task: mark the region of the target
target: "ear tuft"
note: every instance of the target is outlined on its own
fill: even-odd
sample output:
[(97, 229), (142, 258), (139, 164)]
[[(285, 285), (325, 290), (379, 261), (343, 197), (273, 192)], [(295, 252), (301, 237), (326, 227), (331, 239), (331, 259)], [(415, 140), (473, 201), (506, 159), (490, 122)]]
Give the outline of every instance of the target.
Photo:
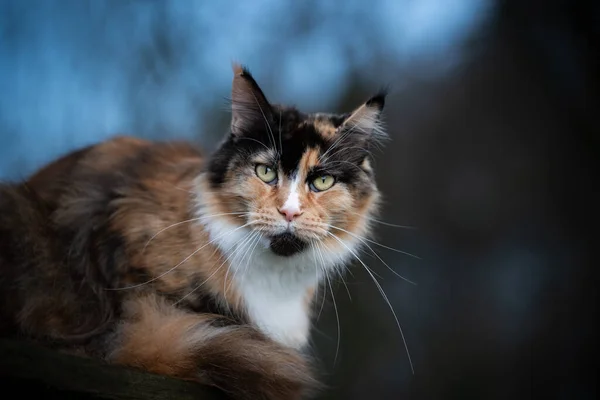
[(370, 98), (365, 104), (366, 106), (371, 107), (375, 107), (379, 109), (379, 111), (382, 111), (385, 105), (385, 100), (389, 91), (390, 90), (386, 87), (387, 88), (382, 88), (378, 93)]
[(236, 76), (248, 76), (252, 78), (251, 74), (247, 67), (237, 62), (233, 62), (232, 65), (232, 69), (235, 77)]
[(373, 96), (349, 115), (343, 123), (343, 129), (354, 132), (367, 138), (376, 140), (386, 138), (387, 136), (381, 120), (381, 114), (385, 104), (385, 100), (387, 93), (387, 89), (383, 89)]

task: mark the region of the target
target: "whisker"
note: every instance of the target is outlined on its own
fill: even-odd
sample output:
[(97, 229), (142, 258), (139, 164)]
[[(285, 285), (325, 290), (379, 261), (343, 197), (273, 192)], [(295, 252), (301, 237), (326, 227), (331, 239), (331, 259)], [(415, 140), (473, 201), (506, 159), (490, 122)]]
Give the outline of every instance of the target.
[(242, 136), (238, 138), (240, 139), (238, 140), (248, 140), (256, 142), (260, 144), (268, 150), (272, 150), (262, 142), (256, 139), (248, 137)]
[(360, 215), (364, 218), (382, 225), (398, 228), (407, 229), (413, 229), (415, 230), (419, 228), (405, 225), (401, 225), (385, 222), (371, 217), (365, 216), (363, 214), (352, 211), (347, 211), (349, 212), (356, 215)]
[(153, 282), (163, 277), (174, 270), (181, 265), (187, 261), (201, 250), (215, 241), (226, 235), (250, 225), (254, 223), (252, 222), (245, 224), (218, 236), (201, 246), (180, 262), (178, 264), (157, 276), (147, 281), (142, 283), (124, 287), (116, 288), (105, 288), (105, 290), (117, 291), (137, 288)]
[[(251, 234), (249, 239), (242, 244), (239, 245), (239, 247), (246, 247), (246, 249), (240, 260), (239, 264), (241, 265), (242, 264), (252, 245), (255, 241), (255, 240), (260, 234), (261, 233), (257, 231), (253, 231)], [(228, 287), (224, 289), (224, 296), (227, 292), (227, 288), (232, 287), (230, 286), (234, 284), (235, 278), (238, 272), (238, 269), (236, 268), (230, 283)], [(234, 261), (237, 263), (237, 255)], [(225, 278), (224, 284), (226, 284), (227, 280)]]
[(339, 314), (338, 312), (334, 294), (331, 284), (330, 280), (327, 274), (326, 275), (326, 280), (330, 289), (332, 295), (332, 299), (336, 316), (337, 328), (337, 339), (336, 350), (334, 360), (334, 366), (335, 366), (339, 352), (340, 343), (341, 335), (341, 330), (339, 318)]
[[(161, 229), (149, 239), (142, 249), (142, 254), (144, 253), (149, 243), (161, 233), (167, 230), (180, 225), (183, 224), (191, 222), (197, 221), (207, 216), (204, 216), (206, 215), (202, 215), (202, 216), (178, 222)], [(209, 215), (208, 216), (209, 217), (228, 215), (230, 215), (247, 214), (246, 213), (239, 213), (225, 213)]]
[[(226, 263), (236, 252), (240, 247), (236, 247), (225, 259), (220, 265), (220, 266), (213, 271), (204, 281), (199, 284), (193, 289), (186, 294), (173, 304), (177, 304), (181, 302), (192, 294), (212, 278), (217, 272), (221, 270)], [(243, 241), (248, 238), (248, 236), (252, 233), (248, 233), (241, 239), (236, 243), (236, 245), (242, 241)]]
[(323, 154), (318, 157), (319, 162), (321, 160), (332, 150), (347, 137), (359, 126), (355, 125), (341, 135), (340, 136)]
[(167, 230), (180, 225), (191, 222), (196, 221), (197, 221), (202, 217), (195, 217), (197, 218), (193, 218), (175, 223), (166, 227), (161, 229), (150, 238), (146, 243), (143, 248), (141, 253), (143, 254), (145, 251), (150, 242), (161, 233)]
[(279, 136), (280, 152), (280, 156), (282, 153), (282, 133), (281, 129), (282, 117), (282, 111), (280, 107), (279, 112)]
[(184, 188), (179, 187), (174, 185), (172, 185), (175, 189), (180, 190), (186, 192), (190, 194), (196, 194), (196, 192), (188, 190)]
[[(345, 288), (348, 295), (350, 301), (352, 301), (352, 297), (351, 295), (348, 287), (343, 276), (345, 274), (339, 274), (339, 277), (343, 284)], [(325, 261), (324, 259), (322, 250), (321, 246), (322, 244), (323, 248), (327, 249), (327, 247), (325, 243), (321, 243), (317, 242), (317, 246), (321, 255), (321, 258), (323, 262), (323, 268), (325, 268)], [(350, 271), (349, 269), (346, 270)]]
[(335, 149), (337, 150), (332, 153), (332, 156), (340, 152), (341, 151), (352, 149), (356, 149), (361, 150), (365, 152), (373, 157), (373, 156), (372, 152), (367, 149), (363, 147), (353, 146), (347, 146), (347, 147)]
[[(327, 295), (326, 288), (323, 293), (321, 304), (319, 312), (317, 316), (317, 322), (320, 318), (320, 316), (324, 307), (325, 299)], [(324, 276), (326, 276), (327, 272), (325, 268), (324, 267), (324, 261), (323, 264), (319, 265), (320, 264), (316, 263), (317, 267), (321, 270)], [(311, 242), (311, 246), (312, 244), (314, 249), (315, 248), (313, 242)], [(315, 254), (319, 254), (322, 260), (322, 256), (319, 253)], [(319, 282), (318, 276), (317, 278), (317, 282)], [(315, 273), (319, 272), (316, 269)]]
[(397, 249), (387, 246), (370, 239), (360, 236), (348, 231), (330, 224), (326, 224), (331, 227), (342, 231), (362, 241), (365, 241), (379, 246), (383, 248), (409, 256), (419, 260), (422, 260), (422, 258), (413, 254)]
[(318, 298), (319, 292), (319, 267), (316, 255), (316, 247), (315, 243), (311, 241), (312, 242), (309, 242), (312, 249), (312, 254), (314, 262), (315, 268), (315, 282), (317, 282), (315, 290), (315, 293), (314, 298)]
[[(241, 240), (236, 243), (234, 248), (229, 256), (227, 257), (225, 261), (232, 257), (232, 262), (237, 262), (238, 257), (242, 251), (243, 248), (253, 239), (256, 232), (254, 231), (249, 233)], [(227, 290), (227, 286), (226, 286), (228, 279), (228, 275), (231, 269), (232, 268), (228, 268), (223, 283), (223, 292), (225, 297)], [(235, 276), (236, 271), (234, 271), (234, 275), (230, 282), (232, 283)]]
[(340, 239), (334, 234), (330, 232), (327, 232), (332, 236), (350, 252), (362, 265), (370, 276), (374, 282), (379, 291), (392, 313), (400, 332), (404, 345), (407, 355), (411, 370), (414, 376), (414, 369), (412, 361), (406, 340), (401, 325), (391, 304), (388, 298), (380, 284), (363, 261), (357, 256), (355, 252), (351, 249)]
[(364, 238), (363, 240), (364, 240), (371, 243), (386, 249), (402, 254), (412, 257), (419, 260), (422, 260), (422, 258), (416, 255), (394, 248), (390, 247), (369, 239)]
[(261, 141), (258, 140), (250, 137), (249, 138), (247, 134), (251, 131), (249, 131), (238, 125), (232, 125), (232, 128), (244, 134), (238, 136), (239, 141), (240, 140), (250, 140), (256, 142), (260, 144), (268, 150), (271, 150), (271, 148)]
[(274, 148), (276, 147), (276, 144), (273, 132), (269, 123), (268, 119), (267, 119), (265, 114), (257, 99), (255, 94), (253, 92), (252, 94), (257, 105), (262, 115), (266, 125), (269, 131), (270, 135), (272, 139), (272, 143)]
[[(247, 262), (240, 279), (240, 286), (243, 282), (244, 278), (246, 275), (249, 268), (250, 262), (252, 258), (253, 253), (256, 248), (262, 237), (262, 233), (259, 232), (259, 236), (258, 234), (255, 240)], [(258, 231), (261, 231), (260, 227)]]
[(361, 172), (365, 172), (359, 166), (349, 161), (338, 160), (336, 161), (328, 161), (326, 165), (345, 164), (347, 164), (357, 169)]
[(348, 287), (343, 277), (343, 274), (340, 274), (339, 277), (346, 290), (348, 296), (350, 301), (352, 302), (352, 298)]
[(340, 343), (341, 339), (341, 328), (339, 319), (339, 315), (333, 289), (331, 283), (328, 272), (325, 268), (325, 263), (323, 255), (318, 243), (316, 243), (321, 259), (323, 263), (322, 269), (324, 273), (325, 277), (325, 281), (326, 281), (329, 287), (332, 297), (332, 299), (336, 316), (337, 328), (337, 339), (336, 350), (334, 360), (334, 366), (335, 366), (339, 352)]
[(331, 225), (330, 224), (331, 228), (339, 230), (351, 235), (362, 241), (373, 253), (390, 271), (400, 278), (407, 282), (416, 286), (418, 285), (414, 282), (406, 278), (399, 274), (390, 267), (369, 245), (366, 240), (348, 231), (338, 227)]

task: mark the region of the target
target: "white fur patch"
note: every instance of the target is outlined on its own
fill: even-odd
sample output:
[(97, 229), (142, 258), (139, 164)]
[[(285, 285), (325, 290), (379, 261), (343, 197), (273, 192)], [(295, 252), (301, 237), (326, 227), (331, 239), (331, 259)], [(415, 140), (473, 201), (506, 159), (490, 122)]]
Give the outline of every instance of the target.
[(281, 209), (282, 210), (293, 214), (297, 214), (301, 212), (298, 190), (299, 180), (299, 176), (297, 175), (291, 184), (289, 194)]

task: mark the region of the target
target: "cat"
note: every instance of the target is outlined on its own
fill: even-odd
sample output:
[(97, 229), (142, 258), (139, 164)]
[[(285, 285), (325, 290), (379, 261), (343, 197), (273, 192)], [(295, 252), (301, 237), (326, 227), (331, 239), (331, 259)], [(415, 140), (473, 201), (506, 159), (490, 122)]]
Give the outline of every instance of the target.
[(234, 65), (230, 130), (212, 155), (206, 157), (194, 145), (183, 142), (152, 142), (128, 136), (118, 136), (66, 155), (41, 169), (24, 182), (0, 185), (0, 334), (23, 336), (68, 352), (218, 387), (235, 399), (300, 399), (320, 387), (308, 351), (312, 304), (319, 284), (329, 275), (340, 273), (354, 258), (371, 231), (369, 222), (377, 211), (380, 199), (369, 150), (386, 137), (381, 117), (387, 93), (382, 91), (348, 114), (302, 113), (293, 107), (271, 104), (245, 66)]

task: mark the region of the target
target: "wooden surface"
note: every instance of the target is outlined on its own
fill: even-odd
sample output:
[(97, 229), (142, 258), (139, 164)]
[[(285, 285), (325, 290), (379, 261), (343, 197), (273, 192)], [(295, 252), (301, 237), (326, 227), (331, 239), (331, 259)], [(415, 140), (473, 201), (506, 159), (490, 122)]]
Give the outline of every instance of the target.
[(180, 400), (216, 400), (227, 399), (223, 394), (215, 389), (188, 382), (157, 375), (119, 366), (108, 365), (99, 361), (68, 355), (36, 345), (19, 341), (0, 339), (0, 381), (3, 393), (12, 393), (12, 398), (20, 397), (30, 394), (38, 398), (83, 399)]

